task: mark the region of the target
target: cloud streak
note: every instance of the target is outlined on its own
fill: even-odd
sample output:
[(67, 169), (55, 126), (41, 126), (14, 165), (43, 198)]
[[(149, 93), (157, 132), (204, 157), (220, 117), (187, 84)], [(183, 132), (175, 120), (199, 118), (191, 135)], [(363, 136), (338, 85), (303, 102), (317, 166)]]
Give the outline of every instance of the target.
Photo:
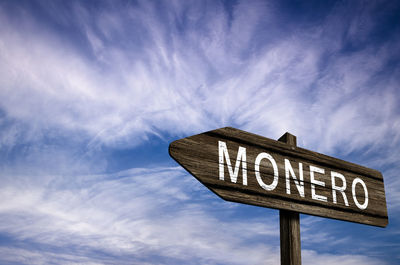
[[(137, 148), (151, 143), (155, 138), (166, 145), (171, 140), (225, 126), (231, 126), (276, 139), (287, 131), (297, 135), (300, 146), (378, 169), (384, 172), (389, 210), (396, 231), (400, 204), (398, 186), (399, 155), (395, 152), (400, 144), (398, 30), (385, 34), (379, 19), (390, 16), (391, 4), (381, 2), (383, 14), (375, 12), (377, 4), (334, 4), (318, 13), (316, 20), (284, 8), (284, 4), (242, 1), (231, 3), (211, 1), (138, 1), (134, 3), (111, 1), (92, 6), (78, 1), (71, 1), (62, 4), (51, 2), (13, 4), (4, 2), (0, 6), (0, 173), (2, 184), (0, 188), (0, 232), (16, 242), (12, 246), (0, 245), (0, 254), (4, 262), (37, 263), (63, 262), (149, 264), (276, 264), (279, 259), (277, 217), (270, 213), (268, 222), (252, 216), (245, 219), (234, 213), (242, 207), (219, 201), (182, 171), (171, 167), (139, 168), (104, 174), (110, 164), (105, 149), (132, 151), (132, 161), (144, 155)], [(361, 255), (362, 251), (332, 253), (328, 249), (308, 244), (304, 253), (304, 263), (323, 264), (384, 264), (379, 254), (373, 258)], [(326, 246), (351, 245), (349, 236), (339, 240), (334, 228), (324, 231), (317, 237), (311, 232), (314, 225), (323, 230), (325, 223), (315, 223), (310, 218), (302, 227), (306, 240), (317, 245), (329, 241)]]
[[(265, 239), (272, 238), (276, 240), (277, 230), (271, 228), (270, 223), (261, 222), (255, 218), (249, 219), (245, 224), (234, 220), (221, 221), (217, 215), (212, 213), (216, 208), (223, 211), (227, 203), (215, 201), (212, 206), (204, 203), (207, 194), (194, 179), (190, 178), (179, 169), (173, 168), (161, 168), (157, 169), (134, 169), (110, 175), (83, 176), (74, 178), (53, 177), (45, 187), (30, 187), (28, 191), (11, 185), (1, 188), (2, 205), (0, 212), (2, 220), (0, 231), (11, 236), (22, 245), (21, 250), (3, 247), (2, 251), (10, 250), (17, 253), (15, 262), (22, 256), (38, 256), (38, 262), (49, 261), (60, 258), (73, 262), (88, 259), (95, 253), (99, 253), (100, 257), (96, 262), (101, 262), (105, 256), (105, 263), (114, 263), (118, 260), (127, 264), (137, 263), (168, 264), (178, 263), (199, 264), (218, 264), (222, 263), (242, 264), (249, 259), (248, 254), (253, 253), (250, 259), (253, 264), (260, 263), (262, 259), (275, 261), (277, 256), (271, 247), (261, 244), (242, 244), (256, 233)], [(35, 246), (47, 246), (48, 250), (39, 254)], [(205, 193), (205, 197), (196, 198), (191, 195), (193, 191), (197, 191), (197, 196)], [(266, 257), (265, 250), (273, 256)], [(228, 208), (224, 213), (230, 213)]]
[[(15, 246), (0, 246), (0, 252), (8, 255), (0, 255), (1, 262), (14, 262), (36, 264), (56, 262), (81, 262), (85, 264), (112, 264), (116, 262), (123, 264), (174, 264), (178, 263), (193, 264), (276, 264), (279, 259), (279, 248), (270, 246), (268, 242), (278, 242), (279, 233), (277, 216), (261, 220), (259, 217), (251, 217), (244, 220), (238, 220), (234, 213), (237, 206), (219, 200), (214, 197), (209, 204), (209, 192), (191, 177), (178, 168), (141, 169), (137, 168), (109, 175), (90, 175), (64, 178), (60, 176), (51, 178), (45, 186), (22, 189), (15, 184), (0, 188), (0, 198), (2, 202), (0, 209), (1, 222), (0, 233), (13, 238)], [(314, 264), (320, 264), (324, 261), (333, 264), (339, 260), (347, 260), (348, 264), (382, 264), (380, 261), (358, 255), (331, 255), (319, 254), (314, 251), (304, 251), (304, 262), (313, 260)], [(220, 219), (225, 215), (232, 218)]]
[[(49, 30), (44, 30), (37, 18), (27, 18), (29, 26), (12, 21), (3, 11), (1, 32), (2, 36), (2, 99), (1, 106), (7, 116), (35, 124), (40, 128), (60, 128), (84, 133), (88, 137), (103, 144), (136, 144), (151, 134), (169, 133), (186, 134), (229, 124), (276, 136), (289, 128), (305, 138), (305, 143), (312, 143), (306, 136), (324, 138), (324, 145), (317, 148), (326, 151), (333, 150), (338, 143), (347, 143), (351, 150), (377, 142), (384, 135), (391, 135), (398, 142), (397, 96), (394, 92), (397, 82), (395, 73), (376, 78), (391, 59), (390, 48), (394, 40), (379, 48), (367, 47), (348, 55), (339, 53), (341, 48), (329, 43), (326, 34), (318, 29), (311, 30), (314, 35), (294, 35), (274, 41), (272, 47), (265, 38), (260, 49), (252, 50), (259, 25), (271, 23), (277, 19), (273, 7), (262, 4), (237, 4), (230, 17), (223, 5), (216, 5), (211, 11), (199, 3), (192, 8), (179, 6), (166, 7), (166, 12), (161, 14), (157, 10), (157, 3), (139, 2), (139, 6), (120, 11), (119, 6), (92, 12), (76, 2), (67, 19), (77, 18), (74, 26), (79, 26), (79, 39), (66, 40)], [(84, 43), (89, 52), (87, 56), (76, 50), (77, 40)], [(358, 129), (361, 125), (367, 129), (360, 134)], [(330, 15), (335, 19), (339, 10)], [(372, 108), (366, 112), (365, 104)]]

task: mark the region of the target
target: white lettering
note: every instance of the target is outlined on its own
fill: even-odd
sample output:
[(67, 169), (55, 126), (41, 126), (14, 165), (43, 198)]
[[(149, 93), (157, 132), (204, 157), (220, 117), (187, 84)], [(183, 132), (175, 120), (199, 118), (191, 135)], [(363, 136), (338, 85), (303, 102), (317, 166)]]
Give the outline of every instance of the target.
[(315, 185), (317, 185), (325, 187), (325, 183), (321, 181), (315, 180), (314, 172), (321, 173), (319, 174), (324, 174), (325, 172), (325, 170), (324, 169), (313, 166), (310, 165), (310, 175), (311, 187), (311, 191), (312, 199), (317, 200), (324, 201), (322, 202), (327, 202), (327, 197), (322, 195), (317, 195), (315, 191)]
[(288, 159), (285, 159), (285, 165), (286, 185), (286, 192), (287, 194), (291, 194), (290, 189), (290, 175), (291, 175), (293, 179), (297, 189), (301, 197), (305, 197), (304, 190), (303, 171), (303, 167), (302, 163), (299, 163), (299, 182), (297, 179), (293, 169)]
[(224, 158), (225, 158), (229, 173), (231, 182), (236, 183), (238, 175), (239, 171), (240, 163), (241, 161), (242, 163), (243, 185), (247, 185), (247, 171), (246, 152), (246, 148), (242, 147), (239, 146), (237, 157), (234, 171), (232, 168), (226, 143), (222, 141), (218, 141), (219, 145), (219, 178), (220, 180), (224, 180)]
[[(345, 193), (344, 192), (346, 189), (346, 181), (345, 177), (341, 174), (337, 172), (331, 171), (331, 177), (332, 189), (333, 203), (337, 204), (336, 190), (337, 191), (339, 191), (342, 195), (346, 206), (349, 206), (347, 198)], [(343, 184), (341, 187), (337, 186), (336, 187), (335, 178), (340, 178)]]
[[(256, 158), (255, 163), (255, 172), (256, 178), (260, 186), (264, 189), (268, 191), (270, 191), (274, 190), (278, 183), (278, 169), (277, 165), (275, 161), (271, 155), (263, 152), (259, 154)], [(262, 179), (260, 173), (260, 164), (262, 159), (268, 159), (271, 163), (273, 167), (274, 173), (274, 179), (270, 185), (265, 184)]]
[[(242, 184), (248, 186), (247, 160), (246, 148), (241, 146), (238, 147), (237, 155), (234, 167), (233, 163), (230, 159), (227, 143), (223, 141), (218, 141), (219, 163), (219, 179), (225, 181), (225, 167), (227, 167), (231, 183), (237, 183), (240, 171), (240, 167), (242, 167)], [(273, 191), (277, 187), (279, 180), (279, 174), (277, 162), (269, 153), (261, 152), (256, 156), (254, 167), (256, 180), (261, 188), (267, 191)], [(298, 161), (298, 171), (293, 167), (291, 163), (295, 163), (284, 157), (284, 161), (278, 161), (280, 166), (284, 166), (285, 174), (286, 194), (290, 195), (292, 193), (291, 188), (291, 178), (295, 185), (299, 195), (304, 199), (305, 193), (303, 163)], [(325, 175), (325, 169), (315, 166), (310, 165), (309, 169), (311, 192), (311, 199), (325, 202), (329, 202), (326, 194), (328, 191), (320, 187), (318, 193), (323, 193), (317, 195), (316, 186), (325, 187), (328, 176), (320, 176), (321, 179), (316, 179), (316, 173)], [(342, 197), (345, 206), (349, 207), (349, 201), (346, 194), (347, 183), (345, 175), (331, 170), (331, 180), (332, 200), (333, 204), (338, 204), (338, 197)], [(352, 181), (352, 197), (355, 204), (359, 209), (364, 210), (368, 207), (369, 200), (367, 187), (365, 183), (361, 178), (357, 177)], [(273, 179), (271, 180), (271, 174), (267, 173), (271, 170), (263, 171), (265, 175), (261, 176), (260, 166), (264, 159), (269, 161), (264, 162), (263, 167), (264, 169), (271, 166), (273, 171)], [(364, 191), (364, 200), (362, 200), (362, 192), (356, 194), (356, 189), (358, 183)], [(271, 184), (266, 184), (265, 181)]]
[[(363, 180), (359, 179), (361, 178), (356, 178), (353, 180), (352, 187), (352, 191), (353, 199), (357, 207), (362, 210), (366, 209), (368, 205), (368, 191), (366, 185)], [(362, 186), (364, 190), (364, 194), (365, 198), (364, 199), (364, 203), (361, 205), (358, 201), (356, 197), (356, 193), (355, 190), (357, 182), (358, 184), (359, 182)]]

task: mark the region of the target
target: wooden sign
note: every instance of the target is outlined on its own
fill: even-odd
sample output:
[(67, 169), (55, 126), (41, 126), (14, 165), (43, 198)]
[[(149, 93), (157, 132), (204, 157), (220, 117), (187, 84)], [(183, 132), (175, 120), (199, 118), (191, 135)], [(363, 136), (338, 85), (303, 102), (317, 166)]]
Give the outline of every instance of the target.
[(169, 147), (169, 153), (176, 161), (209, 189), (225, 200), (271, 208), (291, 211), (313, 215), (384, 227), (388, 224), (388, 219), (383, 180), (382, 174), (378, 171), (298, 147), (250, 133), (233, 128), (226, 127), (185, 138), (172, 142)]

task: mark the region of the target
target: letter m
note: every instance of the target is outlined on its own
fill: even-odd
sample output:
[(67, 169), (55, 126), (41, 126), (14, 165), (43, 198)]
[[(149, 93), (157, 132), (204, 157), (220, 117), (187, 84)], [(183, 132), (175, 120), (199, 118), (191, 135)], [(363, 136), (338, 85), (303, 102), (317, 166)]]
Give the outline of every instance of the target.
[(226, 143), (222, 141), (218, 141), (219, 147), (219, 178), (220, 180), (224, 180), (224, 171), (225, 165), (224, 160), (226, 160), (226, 164), (229, 172), (231, 182), (236, 183), (239, 172), (240, 162), (242, 162), (243, 184), (243, 185), (247, 185), (247, 171), (246, 152), (246, 148), (242, 147), (239, 146), (234, 170), (232, 169), (232, 165), (230, 160), (228, 151)]

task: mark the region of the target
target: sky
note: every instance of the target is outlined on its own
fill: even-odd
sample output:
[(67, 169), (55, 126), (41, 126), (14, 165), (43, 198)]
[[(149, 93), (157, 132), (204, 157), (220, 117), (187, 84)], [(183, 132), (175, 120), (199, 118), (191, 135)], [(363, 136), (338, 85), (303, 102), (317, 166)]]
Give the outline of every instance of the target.
[(389, 223), (386, 228), (382, 228), (305, 215), (300, 216), (303, 264), (400, 264), (400, 250), (400, 146), (400, 3), (396, 1), (144, 1), (2, 1), (0, 9), (0, 264), (279, 264), (279, 211), (224, 201), (210, 191), (177, 164), (168, 154), (168, 144), (175, 140), (214, 129), (230, 126), (276, 140), (287, 131), (296, 135), (298, 146), (381, 171), (384, 177)]

